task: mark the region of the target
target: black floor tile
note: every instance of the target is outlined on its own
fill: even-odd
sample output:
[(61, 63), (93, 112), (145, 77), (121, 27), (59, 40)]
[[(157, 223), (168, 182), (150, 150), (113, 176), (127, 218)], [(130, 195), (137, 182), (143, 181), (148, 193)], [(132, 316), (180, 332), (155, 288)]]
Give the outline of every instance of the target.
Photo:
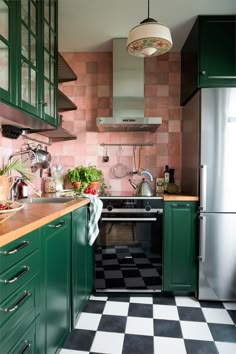
[(229, 342), (236, 343), (236, 327), (233, 325), (221, 324), (217, 324), (209, 323), (208, 325), (209, 327), (214, 340), (217, 341), (225, 342)]
[(153, 304), (168, 305), (176, 305), (175, 298), (171, 296), (163, 296), (157, 295), (159, 296), (153, 296)]
[(165, 320), (160, 320), (154, 319), (154, 336), (171, 337), (178, 338), (182, 338), (182, 332), (181, 328), (180, 323), (179, 321)]
[(109, 295), (108, 298), (109, 301), (126, 302), (129, 302), (130, 298), (129, 296), (123, 296), (125, 295), (118, 296), (114, 294), (114, 297), (113, 295)]
[(199, 302), (202, 308), (217, 308), (221, 309), (223, 308), (224, 310), (224, 307), (222, 303), (223, 302), (217, 301), (202, 301), (200, 300)]
[(218, 354), (218, 351), (214, 342), (207, 341), (193, 340), (184, 340), (187, 353), (188, 354)]
[(153, 337), (151, 336), (137, 335), (125, 334), (125, 335), (122, 354), (149, 354), (154, 353), (154, 350)]
[(91, 301), (88, 301), (83, 311), (86, 312), (91, 313), (95, 313), (102, 314), (105, 306), (106, 302), (93, 300), (89, 300)]
[(126, 324), (127, 320), (127, 317), (125, 316), (120, 316), (114, 315), (116, 316), (108, 315), (103, 315), (100, 321), (98, 328), (99, 331), (113, 332), (120, 333), (124, 333), (125, 331)]
[(180, 306), (182, 307), (177, 307), (178, 313), (179, 313), (179, 317), (181, 321), (193, 321), (204, 322), (206, 321), (202, 311), (201, 308), (184, 307)]
[(64, 345), (64, 348), (72, 350), (74, 350), (89, 351), (90, 349), (95, 336), (96, 331), (78, 329), (74, 329), (69, 335)]
[(235, 325), (236, 325), (236, 310), (227, 310)]
[(150, 304), (146, 304), (130, 303), (129, 307), (128, 316), (139, 317), (152, 318), (153, 316), (153, 306)]

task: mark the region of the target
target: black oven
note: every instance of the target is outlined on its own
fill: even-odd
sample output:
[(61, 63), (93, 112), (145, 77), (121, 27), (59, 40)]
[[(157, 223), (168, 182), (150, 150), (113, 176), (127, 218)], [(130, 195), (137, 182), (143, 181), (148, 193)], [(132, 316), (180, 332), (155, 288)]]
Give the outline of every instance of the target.
[(95, 288), (96, 292), (107, 291), (161, 291), (162, 287), (162, 234), (163, 212), (163, 199), (160, 197), (102, 197), (103, 208), (99, 224), (100, 231), (95, 244)]

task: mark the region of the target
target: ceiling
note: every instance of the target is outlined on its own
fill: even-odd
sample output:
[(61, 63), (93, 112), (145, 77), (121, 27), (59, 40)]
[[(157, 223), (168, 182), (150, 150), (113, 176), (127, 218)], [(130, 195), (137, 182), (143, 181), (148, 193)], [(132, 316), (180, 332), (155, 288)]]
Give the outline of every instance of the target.
[[(63, 52), (101, 52), (112, 51), (112, 38), (126, 38), (130, 29), (140, 23), (143, 19), (147, 18), (148, 8), (148, 0), (58, 0), (59, 6), (59, 51)], [(189, 32), (197, 16), (206, 14), (210, 15), (217, 14), (236, 14), (236, 0), (150, 0), (150, 17), (169, 27), (172, 34), (173, 46), (172, 51), (180, 51)]]

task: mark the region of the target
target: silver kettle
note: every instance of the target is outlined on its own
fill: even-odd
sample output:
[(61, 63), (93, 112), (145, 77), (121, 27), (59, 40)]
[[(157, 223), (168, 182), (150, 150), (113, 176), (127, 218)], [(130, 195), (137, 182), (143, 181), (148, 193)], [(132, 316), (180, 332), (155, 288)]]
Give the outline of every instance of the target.
[[(141, 182), (138, 184), (137, 184), (133, 182), (129, 179), (129, 181), (133, 188), (136, 189), (136, 196), (153, 196), (154, 194), (154, 192), (150, 184), (143, 178)], [(153, 178), (150, 172), (143, 170), (145, 171), (141, 171), (140, 175), (145, 174), (146, 174), (150, 177), (150, 181), (153, 181)]]

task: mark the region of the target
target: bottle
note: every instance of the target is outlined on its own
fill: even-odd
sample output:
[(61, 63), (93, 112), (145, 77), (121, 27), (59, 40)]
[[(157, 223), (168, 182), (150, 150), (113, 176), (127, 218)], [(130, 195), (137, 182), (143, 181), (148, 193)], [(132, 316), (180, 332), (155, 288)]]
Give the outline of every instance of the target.
[(164, 192), (167, 192), (168, 185), (170, 180), (170, 174), (168, 165), (165, 165), (164, 178)]
[(28, 196), (28, 185), (26, 184), (24, 179), (22, 179), (22, 180), (18, 185), (18, 199), (27, 198)]
[(169, 181), (167, 188), (167, 193), (174, 194), (176, 194), (178, 191), (178, 187), (175, 183), (174, 175), (175, 169), (169, 169), (170, 176)]

